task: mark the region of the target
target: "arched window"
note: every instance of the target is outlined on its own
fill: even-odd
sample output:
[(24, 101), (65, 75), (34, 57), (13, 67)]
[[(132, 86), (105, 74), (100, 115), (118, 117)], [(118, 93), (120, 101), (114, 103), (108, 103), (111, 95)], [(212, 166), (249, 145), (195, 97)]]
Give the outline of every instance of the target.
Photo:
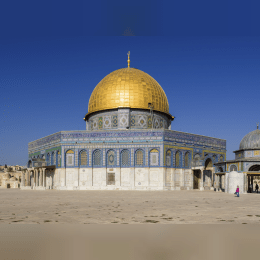
[(110, 166), (115, 165), (116, 164), (115, 159), (115, 151), (113, 150), (109, 150), (107, 154), (107, 165)]
[(217, 155), (213, 155), (212, 157), (214, 162), (215, 162), (217, 157), (215, 156)]
[(138, 150), (136, 153), (135, 164), (138, 166), (143, 166), (143, 162), (144, 160), (143, 155), (143, 151), (142, 150)]
[(195, 154), (194, 158), (195, 160), (199, 160), (200, 158), (200, 154)]
[(28, 168), (31, 168), (32, 166), (32, 161), (30, 159), (28, 162)]
[(74, 166), (74, 151), (70, 150), (69, 149), (66, 153), (66, 166)]
[(260, 171), (260, 165), (254, 165), (250, 167), (249, 170), (250, 171)]
[(150, 152), (150, 165), (153, 166), (158, 166), (159, 164), (159, 151), (156, 149), (152, 149)]
[(235, 171), (237, 171), (237, 166), (235, 165), (231, 165), (230, 168), (230, 172)]
[(82, 166), (86, 166), (87, 164), (87, 152), (84, 150), (80, 152), (80, 161), (79, 165)]
[(213, 167), (213, 164), (211, 159), (209, 157), (205, 162), (205, 168), (209, 167)]
[(96, 166), (102, 166), (102, 155), (100, 150), (95, 150), (93, 154), (93, 165)]
[(189, 167), (190, 163), (190, 157), (189, 152), (186, 152), (185, 154), (184, 161), (184, 165), (185, 167)]
[(121, 153), (121, 166), (125, 167), (130, 166), (130, 162), (129, 164), (130, 161), (129, 158), (130, 160), (129, 155), (129, 151), (127, 150), (123, 150)]
[(46, 162), (47, 160), (47, 165), (49, 166), (51, 162), (50, 161), (51, 157), (50, 159), (50, 154), (48, 152), (47, 156), (46, 160), (47, 158)]
[(181, 158), (180, 153), (179, 151), (178, 151), (175, 156), (175, 163), (176, 167), (180, 167), (181, 166), (180, 161), (180, 156)]
[(223, 168), (221, 167), (219, 167), (218, 170), (219, 172), (223, 172)]
[(222, 162), (223, 162), (224, 159), (222, 155), (221, 154), (219, 161)]
[(59, 168), (60, 164), (60, 151), (57, 151), (56, 156), (56, 166), (58, 166)]
[(54, 159), (55, 153), (53, 151), (51, 154), (51, 165), (54, 165)]
[(170, 167), (171, 165), (171, 150), (168, 150), (166, 153), (166, 166)]

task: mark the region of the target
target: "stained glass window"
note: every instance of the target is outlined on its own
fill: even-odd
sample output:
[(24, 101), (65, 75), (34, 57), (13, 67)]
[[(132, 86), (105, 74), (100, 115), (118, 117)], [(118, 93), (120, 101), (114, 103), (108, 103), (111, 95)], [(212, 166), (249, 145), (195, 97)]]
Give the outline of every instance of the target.
[(52, 163), (50, 161), (51, 159), (50, 154), (48, 152), (47, 157), (47, 164), (48, 166)]
[(53, 157), (55, 157), (55, 153), (53, 152), (52, 151), (51, 158), (51, 165), (54, 165), (55, 158)]
[(184, 160), (185, 167), (188, 167), (189, 165), (189, 154), (188, 151), (185, 155)]
[(74, 164), (74, 152), (71, 150), (70, 150), (66, 152), (66, 165), (69, 166), (73, 166)]
[(175, 159), (176, 163), (176, 167), (180, 167), (180, 153), (179, 150), (176, 154)]
[(168, 150), (166, 153), (166, 164), (167, 166), (171, 166), (171, 150)]
[(94, 166), (101, 166), (102, 159), (102, 155), (100, 150), (95, 150), (93, 156), (93, 160)]
[(57, 151), (56, 156), (56, 165), (59, 166), (60, 166), (60, 151)]
[(230, 172), (235, 171), (237, 171), (237, 166), (235, 165), (231, 165), (230, 170)]
[(107, 154), (107, 164), (110, 165), (115, 165), (115, 152), (112, 150), (110, 150)]
[(85, 150), (83, 150), (82, 152), (81, 150), (80, 157), (80, 165), (87, 165), (87, 154)]
[(136, 153), (136, 165), (142, 166), (143, 164), (143, 151), (142, 150), (138, 150)]
[(129, 166), (129, 151), (127, 150), (123, 150), (121, 153), (121, 165), (127, 167), (125, 166)]
[(159, 154), (158, 150), (154, 149), (153, 148), (150, 152), (150, 165), (153, 166), (157, 166), (158, 164)]

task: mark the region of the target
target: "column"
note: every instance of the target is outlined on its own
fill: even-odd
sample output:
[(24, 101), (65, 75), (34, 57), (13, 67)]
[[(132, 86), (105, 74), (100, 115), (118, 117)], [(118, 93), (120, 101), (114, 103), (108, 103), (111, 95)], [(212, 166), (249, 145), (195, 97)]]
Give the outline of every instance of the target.
[(215, 186), (214, 189), (215, 187), (217, 192), (218, 189), (218, 185), (219, 187), (218, 182), (218, 175), (215, 175)]
[(202, 169), (200, 169), (201, 173), (200, 186), (201, 190), (205, 189), (204, 188), (204, 180), (203, 182), (204, 178), (204, 170)]
[(43, 169), (43, 187), (45, 187), (45, 170), (47, 169), (43, 168), (42, 171)]
[(39, 186), (43, 186), (42, 177), (42, 169), (39, 169), (40, 173), (39, 184)]
[(21, 185), (21, 186), (25, 186), (25, 174), (26, 173), (22, 172)]
[(28, 186), (28, 178), (29, 174), (28, 173), (28, 169), (25, 174), (27, 175), (25, 175), (26, 177), (25, 186)]
[(248, 174), (244, 173), (244, 193), (248, 192), (247, 191), (247, 175)]
[(39, 171), (40, 170), (36, 169), (36, 185), (38, 188), (39, 184)]
[(31, 179), (29, 178), (31, 178), (30, 174), (31, 176), (31, 172), (29, 169), (28, 173), (27, 186), (31, 186)]
[(248, 176), (246, 172), (246, 191), (244, 192), (248, 192), (248, 184), (249, 186), (248, 180)]

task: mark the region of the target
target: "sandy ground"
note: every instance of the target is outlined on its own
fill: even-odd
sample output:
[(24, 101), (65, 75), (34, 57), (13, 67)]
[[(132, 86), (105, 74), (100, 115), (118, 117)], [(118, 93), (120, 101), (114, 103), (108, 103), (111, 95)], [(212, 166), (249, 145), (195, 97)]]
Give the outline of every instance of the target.
[(222, 224), (226, 223), (231, 224), (253, 224), (260, 223), (260, 194), (248, 194), (240, 195), (239, 199), (235, 195), (210, 191), (200, 191), (196, 190), (192, 191), (58, 191), (54, 190), (38, 191), (23, 191), (19, 189), (0, 189), (0, 223), (15, 224), (58, 224), (62, 223), (71, 224), (136, 224), (140, 223), (161, 224)]

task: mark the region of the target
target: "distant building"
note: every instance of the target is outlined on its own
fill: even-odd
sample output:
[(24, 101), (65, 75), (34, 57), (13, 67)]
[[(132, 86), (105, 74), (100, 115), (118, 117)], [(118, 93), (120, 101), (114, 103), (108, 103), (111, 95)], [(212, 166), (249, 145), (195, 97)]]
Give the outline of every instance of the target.
[(1, 166), (0, 169), (0, 187), (3, 188), (20, 188), (20, 186), (22, 174), (25, 170), (26, 169), (22, 166), (17, 165), (15, 166)]

